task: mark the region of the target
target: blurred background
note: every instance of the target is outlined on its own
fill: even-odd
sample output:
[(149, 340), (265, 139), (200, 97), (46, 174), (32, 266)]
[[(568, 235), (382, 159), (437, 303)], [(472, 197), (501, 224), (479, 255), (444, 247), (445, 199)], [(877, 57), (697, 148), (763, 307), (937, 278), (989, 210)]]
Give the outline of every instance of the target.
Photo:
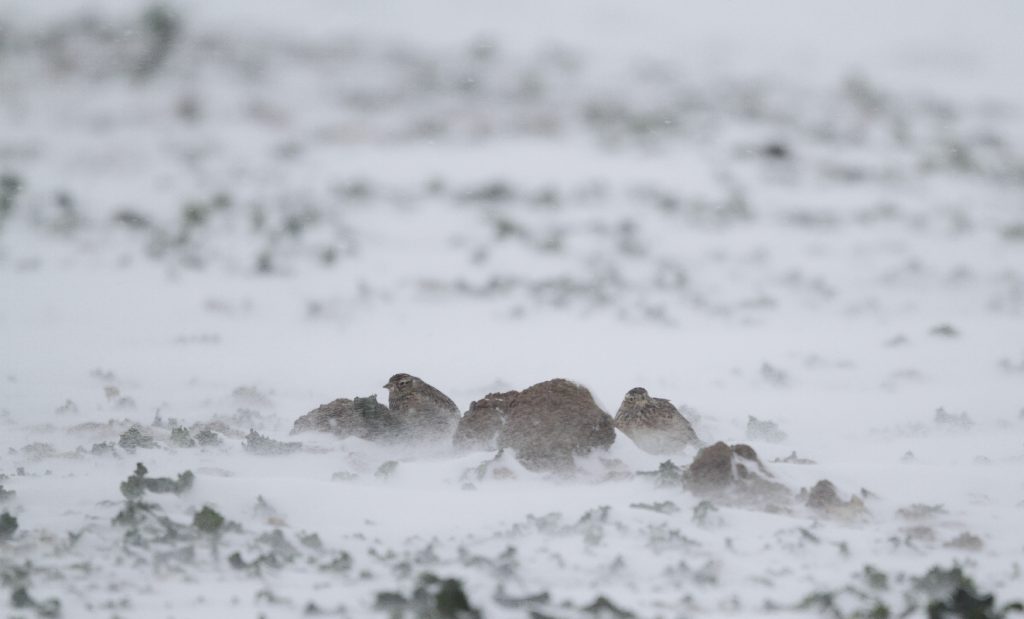
[[(149, 3), (7, 0), (0, 7), (0, 266), (5, 364), (13, 408), (50, 410), (52, 383), (93, 394), (92, 368), (132, 368), (163, 407), (184, 397), (183, 385), (207, 384), (215, 391), (250, 381), (280, 390), (296, 408), (339, 393), (370, 391), (397, 370), (417, 373), (449, 387), (461, 406), (491, 388), (565, 375), (591, 383), (611, 408), (631, 385), (648, 383), (710, 404), (741, 407), (754, 387), (776, 395), (780, 377), (816, 387), (862, 390), (934, 377), (939, 390), (979, 356), (1016, 363), (1017, 349), (999, 347), (1024, 310), (1024, 243), (1020, 3), (808, 3), (444, 2)], [(907, 369), (937, 356), (924, 349), (900, 358), (900, 345), (947, 329), (969, 332), (976, 349), (943, 358), (941, 367)], [(957, 382), (947, 396), (969, 399)]]
[[(0, 483), (0, 607), (43, 616), (67, 614), (244, 617), (337, 611), (399, 613), (421, 570), (464, 579), (470, 599), (491, 617), (518, 617), (534, 608), (514, 596), (542, 596), (557, 617), (809, 614), (884, 616), (870, 600), (933, 586), (960, 565), (1001, 600), (1021, 599), (1024, 389), (1024, 3), (1015, 1), (693, 2), (594, 0), (494, 2), (0, 0)], [(680, 407), (703, 440), (749, 443), (779, 481), (796, 491), (825, 479), (868, 508), (857, 521), (830, 520), (797, 506), (765, 513), (714, 505), (646, 474), (660, 464), (623, 437), (591, 459), (571, 483), (521, 472), (497, 476), (502, 456), (484, 452), (431, 458), (325, 434), (288, 437), (294, 419), (335, 398), (386, 394), (383, 384), (399, 371), (416, 375), (450, 396), (463, 412), (481, 396), (559, 377), (580, 381), (612, 415), (628, 389), (640, 386)], [(192, 491), (154, 498), (166, 511), (120, 500), (136, 461), (159, 477), (195, 470)], [(222, 552), (197, 522), (203, 505), (228, 518)], [(224, 443), (188, 449), (173, 437), (184, 428), (216, 428)], [(251, 443), (294, 439), (287, 458), (261, 454)]]

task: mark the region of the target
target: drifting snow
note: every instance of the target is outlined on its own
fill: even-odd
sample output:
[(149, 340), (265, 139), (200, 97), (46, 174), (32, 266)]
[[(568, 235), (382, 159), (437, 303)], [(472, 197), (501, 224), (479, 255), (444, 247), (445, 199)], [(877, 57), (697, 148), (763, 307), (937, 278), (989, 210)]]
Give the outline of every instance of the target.
[[(818, 616), (984, 602), (1023, 599), (1024, 429), (1024, 161), (1017, 6), (881, 5), (841, 16), (802, 2), (733, 8), (602, 2), (539, 7), (395, 4), (403, 19), (380, 7), (301, 2), (295, 8), (190, 2), (140, 12), (125, 2), (10, 2), (0, 10), (0, 605), (12, 616), (291, 616), (303, 614), (524, 617)], [(637, 385), (674, 402), (707, 445), (723, 442), (729, 486), (769, 488), (770, 500), (742, 501), (699, 482), (695, 445), (668, 461), (642, 452), (620, 431), (609, 448), (578, 455), (568, 473), (525, 468), (510, 450), (456, 451), (447, 445), (395, 446), (317, 433), (289, 434), (297, 418), (339, 398), (387, 397), (380, 386), (397, 371), (422, 376), (468, 411), (470, 402), (558, 377), (579, 381), (608, 413)]]

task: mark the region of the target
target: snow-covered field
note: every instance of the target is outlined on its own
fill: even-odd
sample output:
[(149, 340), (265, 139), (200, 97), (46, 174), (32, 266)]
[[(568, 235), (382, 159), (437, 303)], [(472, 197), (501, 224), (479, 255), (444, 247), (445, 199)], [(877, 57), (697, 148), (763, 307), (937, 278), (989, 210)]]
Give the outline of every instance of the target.
[[(0, 4), (0, 615), (15, 617), (289, 617), (298, 615), (460, 617), (461, 595), (484, 617), (780, 617), (916, 615), (956, 590), (955, 567), (996, 600), (986, 617), (1024, 594), (1024, 85), (1024, 5), (1011, 2), (781, 3), (475, 2), (177, 2), (161, 6), (110, 0), (7, 0)], [(628, 389), (639, 385), (681, 407), (705, 442), (750, 443), (772, 474), (798, 498), (783, 506), (707, 504), (659, 467), (665, 458), (643, 453), (621, 432), (608, 452), (580, 458), (573, 474), (540, 474), (494, 452), (413, 451), (318, 434), (288, 435), (295, 418), (334, 398), (373, 395), (397, 371), (421, 376), (466, 409), (481, 396), (563, 376), (585, 385), (612, 415)], [(824, 478), (865, 505), (862, 511), (822, 513), (796, 495)], [(153, 477), (195, 476), (174, 492), (133, 495), (129, 477), (141, 461)], [(220, 444), (188, 447), (171, 434), (178, 427), (215, 430)], [(303, 445), (285, 456), (262, 453), (249, 431)], [(121, 440), (133, 426), (151, 445)], [(697, 452), (693, 448), (671, 459), (684, 468)]]

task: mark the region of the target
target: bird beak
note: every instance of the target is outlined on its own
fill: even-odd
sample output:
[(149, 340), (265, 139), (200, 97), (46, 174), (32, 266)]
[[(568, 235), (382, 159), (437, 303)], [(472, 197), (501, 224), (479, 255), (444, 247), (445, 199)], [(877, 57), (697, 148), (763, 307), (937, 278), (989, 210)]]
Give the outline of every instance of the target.
[(382, 387), (389, 390), (392, 389), (394, 387), (393, 383), (389, 382)]

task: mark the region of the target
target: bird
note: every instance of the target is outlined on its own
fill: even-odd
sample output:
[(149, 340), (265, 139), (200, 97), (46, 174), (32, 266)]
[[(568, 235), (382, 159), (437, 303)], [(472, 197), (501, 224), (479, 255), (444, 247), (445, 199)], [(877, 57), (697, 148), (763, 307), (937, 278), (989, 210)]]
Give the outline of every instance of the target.
[(508, 411), (514, 398), (518, 395), (517, 391), (489, 393), (482, 399), (472, 402), (467, 413), (460, 420), (453, 441), (456, 448), (462, 450), (477, 450), (490, 451), (496, 449), (498, 435), (505, 422)]
[(688, 445), (699, 445), (700, 441), (691, 425), (668, 399), (651, 397), (645, 388), (637, 387), (627, 392), (614, 419), (615, 426), (636, 443), (642, 450), (652, 454), (662, 455), (676, 453)]
[(574, 468), (576, 455), (585, 455), (595, 449), (607, 449), (616, 440), (612, 417), (600, 408), (589, 391), (582, 385), (565, 379), (557, 378), (536, 384), (520, 392), (513, 398), (505, 415), (505, 423), (499, 431), (497, 447), (515, 449), (517, 458), (523, 465), (532, 470), (568, 471)]
[(384, 387), (389, 393), (388, 408), (401, 419), (404, 434), (407, 440), (414, 442), (450, 441), (461, 417), (459, 409), (449, 397), (419, 378), (405, 373), (399, 373), (391, 377)]

